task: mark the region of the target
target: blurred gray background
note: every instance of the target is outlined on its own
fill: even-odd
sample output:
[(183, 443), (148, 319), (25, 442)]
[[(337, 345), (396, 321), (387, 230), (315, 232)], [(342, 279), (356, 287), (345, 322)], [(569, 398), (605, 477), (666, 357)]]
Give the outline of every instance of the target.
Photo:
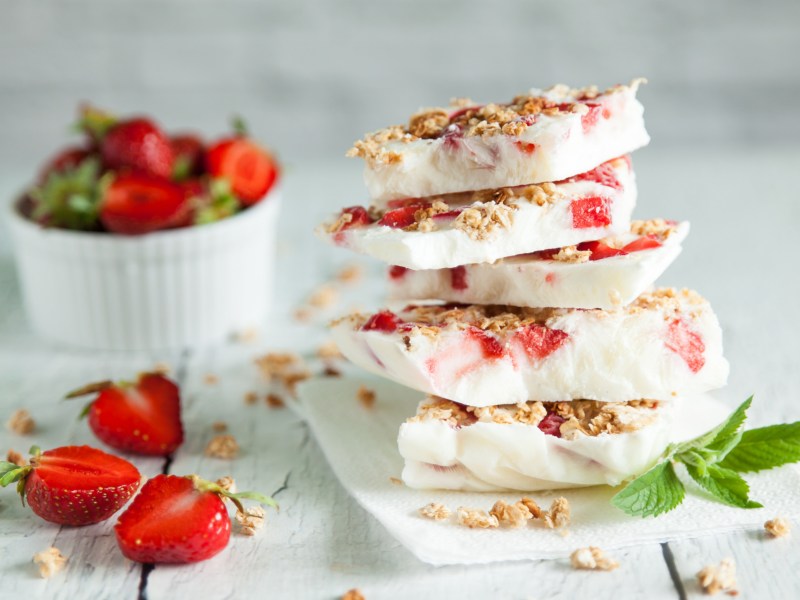
[(34, 165), (64, 141), (78, 101), (87, 100), (121, 113), (152, 112), (168, 129), (194, 129), (211, 134), (225, 130), (231, 112), (244, 114), (256, 135), (276, 149), (287, 164), (316, 159), (339, 160), (351, 141), (366, 131), (402, 120), (419, 106), (441, 103), (454, 96), (504, 100), (529, 87), (559, 82), (605, 86), (645, 75), (651, 82), (641, 93), (654, 146), (666, 149), (702, 145), (797, 145), (800, 138), (800, 8), (799, 0), (587, 1), (393, 0), (168, 0), (0, 0), (0, 172), (33, 173)]

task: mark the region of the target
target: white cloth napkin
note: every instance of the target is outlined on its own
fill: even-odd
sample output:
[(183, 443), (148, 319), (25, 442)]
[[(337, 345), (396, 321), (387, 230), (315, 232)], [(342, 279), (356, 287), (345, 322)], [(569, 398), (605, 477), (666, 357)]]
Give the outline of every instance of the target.
[[(397, 430), (403, 421), (414, 413), (421, 394), (385, 380), (374, 378), (343, 377), (310, 380), (300, 386), (296, 409), (308, 422), (337, 477), (348, 492), (399, 541), (421, 560), (434, 565), (487, 563), (501, 561), (563, 557), (580, 547), (596, 545), (606, 550), (639, 544), (674, 540), (762, 526), (765, 521), (778, 515), (791, 518), (800, 514), (800, 472), (793, 466), (745, 476), (751, 484), (752, 497), (764, 505), (763, 509), (747, 510), (732, 508), (705, 498), (692, 483), (687, 482), (687, 498), (676, 510), (656, 518), (635, 518), (627, 516), (609, 503), (615, 491), (607, 486), (525, 494), (535, 499), (545, 509), (556, 496), (565, 496), (571, 504), (572, 519), (567, 534), (534, 525), (518, 529), (503, 528), (487, 530), (472, 529), (456, 524), (455, 518), (438, 522), (419, 516), (418, 509), (432, 501), (442, 503), (453, 512), (460, 506), (489, 510), (496, 500), (517, 501), (523, 493), (476, 493), (410, 489), (398, 482), (404, 463), (396, 448)], [(373, 408), (365, 408), (356, 397), (361, 384), (375, 391), (377, 398)], [(720, 422), (728, 409), (718, 404), (715, 408)], [(684, 430), (677, 439), (686, 439), (701, 432)]]

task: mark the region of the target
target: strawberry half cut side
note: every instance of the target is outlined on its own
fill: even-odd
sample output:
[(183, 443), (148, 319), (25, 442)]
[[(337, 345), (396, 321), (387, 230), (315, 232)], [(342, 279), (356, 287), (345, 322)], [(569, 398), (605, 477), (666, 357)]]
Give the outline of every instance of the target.
[(96, 437), (113, 448), (127, 452), (146, 455), (167, 456), (176, 450), (183, 442), (184, 434), (181, 418), (180, 391), (176, 384), (161, 374), (145, 373), (140, 375), (135, 383), (124, 382), (116, 383), (107, 381), (89, 385), (68, 394), (67, 399), (94, 393), (98, 393), (83, 412), (88, 415), (88, 423)]
[(115, 527), (117, 542), (123, 554), (131, 560), (146, 563), (190, 563), (209, 559), (223, 550), (228, 543), (231, 531), (231, 522), (223, 499), (231, 499), (238, 510), (243, 512), (242, 498), (277, 507), (273, 499), (253, 492), (230, 493), (217, 484), (192, 476), (158, 475), (148, 481), (126, 511), (122, 513)]
[(206, 157), (207, 170), (212, 176), (227, 179), (234, 194), (247, 206), (255, 204), (265, 196), (277, 179), (278, 171), (274, 160), (268, 152), (250, 140), (240, 137), (235, 137), (221, 140), (209, 148)]
[(142, 234), (175, 226), (184, 220), (191, 206), (182, 188), (169, 181), (141, 174), (128, 174), (116, 177), (106, 191), (101, 203), (100, 212), (100, 220), (108, 230), (115, 233), (133, 235)]
[(123, 506), (139, 487), (141, 476), (135, 466), (123, 459), (88, 446), (66, 446), (42, 452), (36, 447), (31, 448), (30, 465), (19, 467), (12, 463), (0, 462), (0, 485), (5, 486), (17, 481), (17, 490), (35, 513), (45, 520), (62, 525), (79, 526), (96, 523), (107, 519)]

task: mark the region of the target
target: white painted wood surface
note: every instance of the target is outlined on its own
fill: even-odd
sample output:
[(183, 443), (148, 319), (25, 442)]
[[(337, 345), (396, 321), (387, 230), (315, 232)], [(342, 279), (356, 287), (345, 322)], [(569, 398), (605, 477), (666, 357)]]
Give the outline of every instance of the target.
[[(246, 406), (242, 397), (247, 390), (265, 391), (251, 360), (263, 351), (294, 349), (310, 354), (325, 335), (322, 325), (328, 315), (380, 302), (380, 266), (362, 261), (373, 280), (344, 290), (338, 306), (311, 325), (298, 325), (289, 317), (294, 307), (352, 257), (313, 240), (311, 229), (329, 210), (363, 200), (357, 164), (303, 164), (289, 168), (279, 250), (278, 295), (272, 322), (258, 341), (172, 355), (93, 354), (52, 347), (32, 336), (24, 320), (6, 234), (0, 235), (0, 419), (24, 405), (39, 423), (35, 433), (23, 438), (0, 430), (0, 449), (26, 450), (34, 441), (44, 447), (75, 443), (99, 444), (77, 416), (81, 404), (60, 401), (63, 392), (91, 379), (128, 376), (159, 361), (169, 362), (183, 385), (187, 441), (169, 464), (159, 459), (135, 459), (143, 474), (196, 472), (210, 479), (231, 473), (240, 486), (275, 494), (282, 506), (256, 538), (234, 537), (228, 549), (214, 559), (194, 566), (143, 568), (124, 559), (117, 550), (110, 522), (81, 529), (60, 528), (43, 522), (22, 507), (10, 489), (0, 493), (0, 598), (129, 599), (277, 597), (281, 598), (335, 598), (355, 586), (369, 598), (681, 598), (699, 595), (694, 575), (704, 565), (732, 555), (736, 560), (743, 598), (800, 598), (800, 530), (788, 539), (769, 540), (757, 531), (662, 545), (649, 545), (614, 553), (622, 567), (613, 573), (574, 572), (564, 560), (459, 568), (434, 568), (417, 561), (346, 495), (333, 476), (305, 425), (288, 410), (271, 410), (264, 405)], [(795, 263), (800, 208), (793, 176), (800, 161), (798, 150), (754, 153), (742, 150), (665, 154), (649, 149), (635, 156), (641, 194), (638, 217), (662, 216), (692, 221), (693, 228), (683, 254), (663, 278), (665, 284), (695, 287), (713, 302), (724, 328), (732, 375), (723, 396), (734, 403), (755, 392), (752, 424), (800, 419), (800, 373), (795, 342), (800, 332), (800, 278)], [(205, 458), (202, 451), (215, 421), (225, 420), (243, 448), (240, 458), (232, 461)], [(70, 557), (65, 571), (49, 580), (40, 580), (30, 557), (53, 543)], [(26, 173), (0, 179), (0, 194), (7, 199), (24, 181)], [(207, 373), (220, 377), (217, 385), (204, 383)]]

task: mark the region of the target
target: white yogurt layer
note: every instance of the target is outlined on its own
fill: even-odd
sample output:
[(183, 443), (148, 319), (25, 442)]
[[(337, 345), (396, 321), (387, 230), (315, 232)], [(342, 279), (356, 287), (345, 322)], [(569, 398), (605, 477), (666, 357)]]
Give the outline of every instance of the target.
[[(555, 260), (536, 255), (523, 255), (502, 259), (492, 263), (471, 264), (448, 269), (413, 270), (395, 267), (389, 268), (388, 285), (390, 299), (407, 301), (438, 300), (471, 304), (498, 304), (529, 307), (596, 308), (609, 309), (630, 303), (651, 286), (681, 252), (681, 243), (689, 232), (689, 223), (684, 222), (675, 225), (657, 247), (597, 259), (589, 257), (589, 250), (582, 252), (569, 248), (559, 254), (567, 260)], [(604, 241), (618, 249), (641, 238), (637, 233), (629, 232)], [(571, 258), (579, 258), (581, 262), (566, 262)]]
[(590, 100), (580, 100), (571, 93), (559, 89), (547, 91), (532, 89), (530, 95), (548, 97), (554, 102), (577, 102), (575, 112), (541, 113), (535, 116), (535, 121), (518, 135), (465, 135), (453, 125), (443, 135), (428, 139), (407, 136), (380, 142), (376, 155), (367, 157), (364, 180), (373, 203), (384, 207), (387, 201), (404, 198), (416, 198), (455, 192), (505, 187), (560, 180), (588, 170), (608, 160), (645, 146), (649, 141), (643, 118), (643, 107), (636, 97), (639, 82), (634, 82), (629, 86), (621, 86)]
[(579, 399), (620, 402), (640, 399), (669, 400), (676, 395), (702, 392), (724, 386), (729, 368), (722, 354), (722, 336), (719, 324), (709, 304), (694, 292), (662, 289), (644, 294), (628, 306), (611, 310), (545, 309), (470, 305), (458, 306), (411, 306), (396, 314), (383, 311), (372, 316), (352, 315), (332, 324), (332, 334), (344, 356), (362, 368), (412, 388), (474, 407), (533, 400), (552, 402)]
[[(646, 425), (633, 431), (592, 435), (579, 434), (570, 438), (546, 434), (536, 426), (519, 422), (501, 423), (481, 420), (470, 424), (455, 425), (449, 420), (413, 418), (401, 425), (398, 440), (399, 451), (405, 461), (402, 477), (407, 486), (419, 489), (443, 489), (473, 491), (491, 491), (510, 490), (533, 491), (596, 485), (617, 485), (629, 477), (642, 473), (652, 466), (671, 441), (670, 435), (678, 402), (695, 402), (695, 399), (678, 398), (655, 409), (638, 409), (654, 413)], [(717, 422), (709, 422), (709, 428)]]
[[(585, 176), (592, 177), (554, 183), (548, 187), (550, 195), (535, 189), (540, 203), (530, 200), (530, 188), (508, 190), (503, 201), (476, 201), (465, 204), (447, 204), (448, 213), (430, 219), (432, 230), (420, 231), (417, 223), (406, 229), (375, 223), (341, 228), (331, 223), (317, 229), (318, 236), (332, 243), (373, 257), (390, 264), (416, 270), (448, 268), (466, 264), (491, 262), (504, 257), (572, 245), (627, 232), (636, 200), (635, 177), (627, 158), (619, 158), (605, 163)], [(473, 209), (485, 217), (499, 208), (509, 217), (505, 220), (486, 218), (483, 225), (476, 227), (466, 226), (465, 209)], [(594, 177), (591, 173), (602, 173), (603, 177)]]

